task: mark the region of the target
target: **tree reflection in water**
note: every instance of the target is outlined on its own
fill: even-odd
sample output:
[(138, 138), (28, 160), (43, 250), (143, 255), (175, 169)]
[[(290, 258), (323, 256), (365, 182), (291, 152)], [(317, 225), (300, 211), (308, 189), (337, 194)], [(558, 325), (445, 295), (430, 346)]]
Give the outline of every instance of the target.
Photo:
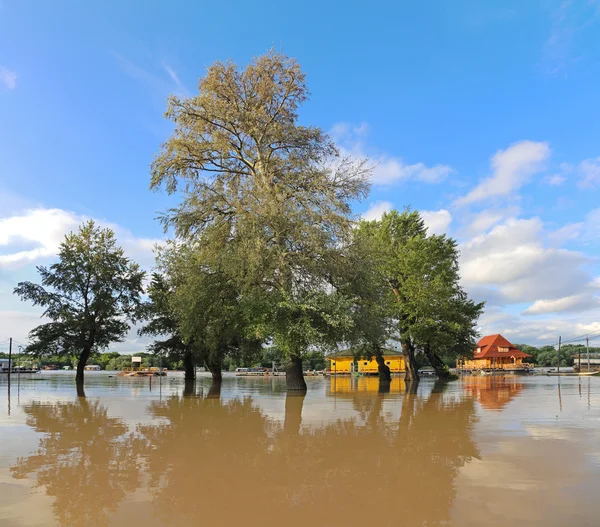
[[(152, 402), (148, 408), (155, 421), (137, 426), (136, 434), (129, 433), (123, 421), (108, 417), (105, 406), (85, 399), (52, 405), (32, 404), (24, 408), (30, 426), (44, 435), (36, 454), (18, 460), (12, 471), (18, 479), (36, 472), (36, 483), (54, 498), (54, 513), (61, 526), (128, 525), (132, 520), (113, 513), (122, 501), (129, 511), (128, 494), (141, 487), (146, 501), (137, 505), (154, 512), (153, 525), (195, 525), (200, 522), (217, 525), (256, 525), (283, 523), (288, 527), (312, 525), (354, 525), (376, 521), (378, 525), (441, 525), (450, 519), (458, 469), (470, 458), (478, 455), (472, 437), (475, 412), (473, 399), (454, 398), (436, 389), (427, 398), (418, 394), (350, 393), (343, 396), (353, 400), (344, 406), (357, 409), (354, 417), (328, 421), (331, 409), (326, 406), (307, 406), (305, 396), (287, 396), (283, 422), (268, 417), (257, 403), (272, 404), (274, 399), (254, 400), (250, 398), (220, 399), (216, 388), (203, 397), (188, 387), (183, 395)], [(313, 426), (302, 419), (308, 409), (314, 421), (328, 423)], [(389, 417), (398, 411), (401, 404), (400, 419)]]
[(53, 508), (57, 523), (67, 526), (98, 526), (107, 525), (110, 512), (115, 510), (128, 493), (139, 486), (140, 477), (138, 467), (131, 451), (135, 438), (129, 433), (126, 425), (119, 419), (108, 417), (106, 407), (84, 398), (71, 402), (61, 402), (49, 405), (35, 402), (22, 408), (27, 415), (27, 424), (44, 436), (40, 441), (38, 450), (31, 456), (19, 458), (11, 470), (14, 478), (21, 479), (36, 473), (35, 486), (44, 487), (47, 494), (54, 498)]
[(269, 523), (275, 518), (289, 526), (311, 524), (352, 525), (375, 520), (381, 525), (438, 525), (448, 521), (455, 494), (454, 481), (461, 466), (477, 453), (472, 437), (475, 412), (473, 399), (454, 399), (437, 390), (428, 397), (407, 393), (402, 400), (402, 412), (399, 421), (391, 422), (384, 411), (386, 394), (360, 395), (355, 405), (367, 419), (347, 419), (316, 427), (302, 425), (305, 396), (290, 395), (286, 398), (284, 425), (267, 417), (250, 398), (222, 402), (217, 399), (176, 397), (150, 405), (151, 414), (167, 419), (166, 424), (144, 426), (139, 429), (147, 441), (146, 456), (156, 512), (168, 525), (188, 525), (198, 519), (223, 525), (239, 523), (250, 525)]

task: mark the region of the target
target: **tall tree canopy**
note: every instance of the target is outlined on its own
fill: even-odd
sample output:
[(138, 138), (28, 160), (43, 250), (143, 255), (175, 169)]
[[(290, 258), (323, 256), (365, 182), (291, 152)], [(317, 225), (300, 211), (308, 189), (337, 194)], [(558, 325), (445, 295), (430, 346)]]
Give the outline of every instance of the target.
[(309, 346), (328, 336), (330, 328), (339, 328), (346, 323), (340, 309), (345, 300), (335, 293), (335, 280), (341, 263), (341, 250), (350, 240), (352, 221), (350, 203), (367, 195), (369, 170), (365, 163), (341, 158), (332, 140), (318, 128), (298, 125), (298, 109), (309, 97), (304, 75), (297, 61), (273, 51), (254, 60), (246, 69), (240, 69), (233, 62), (213, 64), (200, 81), (198, 95), (187, 98), (170, 98), (166, 116), (175, 123), (175, 130), (152, 164), (151, 188), (165, 187), (168, 192), (182, 191), (182, 202), (163, 217), (165, 224), (173, 227), (179, 239), (195, 241), (201, 249), (203, 264), (219, 269), (247, 294), (259, 299), (265, 309), (260, 312), (279, 348), (288, 352), (293, 367), (287, 372), (288, 388), (306, 390), (302, 374), (302, 356)]
[(43, 315), (51, 320), (30, 331), (30, 343), (26, 351), (35, 354), (74, 355), (78, 357), (76, 380), (79, 393), (83, 394), (84, 369), (91, 353), (108, 347), (111, 343), (122, 341), (130, 326), (129, 322), (137, 318), (144, 274), (139, 267), (125, 256), (123, 251), (117, 244), (113, 230), (97, 227), (92, 220), (81, 226), (78, 232), (68, 234), (59, 249), (59, 261), (48, 268), (41, 266), (37, 267), (41, 280), (41, 285), (28, 282), (19, 283), (13, 293), (44, 308)]
[(454, 354), (458, 356), (474, 345), (476, 322), (483, 309), (483, 304), (477, 304), (470, 300), (460, 285), (457, 243), (444, 235), (428, 235), (423, 221), (418, 212), (407, 210), (401, 213), (395, 210), (383, 215), (380, 221), (362, 222), (356, 232), (357, 238), (366, 243), (380, 279), (380, 286), (387, 290), (388, 315), (396, 321), (406, 365), (406, 380), (418, 380), (415, 353), (418, 349), (423, 351), (439, 376), (448, 377), (448, 370), (440, 355)]

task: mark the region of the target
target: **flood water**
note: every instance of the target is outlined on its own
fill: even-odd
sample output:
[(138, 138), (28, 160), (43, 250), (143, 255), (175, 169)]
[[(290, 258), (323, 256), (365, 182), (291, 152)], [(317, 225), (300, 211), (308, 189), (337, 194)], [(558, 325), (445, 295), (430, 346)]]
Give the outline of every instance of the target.
[(9, 397), (6, 375), (0, 378), (0, 526), (188, 526), (192, 525), (301, 526), (478, 526), (487, 525), (600, 526), (600, 378), (513, 377), (466, 377), (443, 388), (425, 379), (414, 393), (406, 393), (404, 382), (395, 377), (389, 393), (378, 393), (377, 378), (307, 378), (307, 397), (286, 397), (284, 378), (225, 377), (220, 394), (210, 390), (210, 378), (200, 378), (186, 389), (179, 373), (160, 379), (122, 379), (102, 372), (86, 374), (86, 398), (76, 398), (73, 373), (47, 372), (12, 379)]

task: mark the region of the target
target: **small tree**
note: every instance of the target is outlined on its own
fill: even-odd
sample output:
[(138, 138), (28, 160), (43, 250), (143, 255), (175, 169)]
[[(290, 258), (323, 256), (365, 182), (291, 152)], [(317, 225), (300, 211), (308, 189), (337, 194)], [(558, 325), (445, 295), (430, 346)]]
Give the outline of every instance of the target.
[(36, 267), (42, 279), (40, 285), (29, 282), (20, 282), (13, 292), (23, 299), (45, 308), (43, 315), (51, 320), (30, 331), (30, 344), (25, 351), (38, 355), (76, 355), (78, 360), (76, 379), (78, 394), (83, 395), (84, 368), (92, 352), (107, 348), (112, 342), (121, 342), (130, 327), (129, 322), (136, 319), (144, 275), (139, 266), (124, 256), (123, 250), (117, 246), (113, 230), (98, 228), (92, 220), (81, 226), (78, 233), (69, 233), (59, 249), (59, 261), (48, 268), (42, 266)]
[(195, 379), (195, 371), (198, 360), (198, 354), (192, 344), (184, 341), (179, 330), (177, 317), (170, 298), (174, 294), (164, 276), (158, 273), (154, 273), (148, 291), (149, 301), (144, 304), (144, 317), (147, 321), (146, 325), (139, 330), (139, 335), (159, 337), (147, 348), (156, 355), (174, 360), (181, 360), (184, 365), (186, 381), (191, 381)]
[(396, 320), (406, 366), (405, 380), (418, 380), (418, 368), (415, 352), (422, 349), (439, 377), (449, 377), (449, 372), (441, 356), (457, 355), (472, 346), (476, 335), (475, 325), (484, 305), (469, 300), (460, 283), (457, 245), (454, 240), (445, 236), (429, 235), (423, 221), (418, 212), (407, 210), (401, 213), (394, 210), (383, 215), (381, 221), (361, 222), (356, 232), (357, 238), (364, 243), (368, 243), (381, 285), (387, 289), (388, 316)]

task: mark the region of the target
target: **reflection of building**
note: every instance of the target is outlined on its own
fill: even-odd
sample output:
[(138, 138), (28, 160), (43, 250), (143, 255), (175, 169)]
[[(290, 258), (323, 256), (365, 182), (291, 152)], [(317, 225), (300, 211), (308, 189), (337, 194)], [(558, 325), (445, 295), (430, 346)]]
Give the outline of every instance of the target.
[(521, 351), (499, 334), (483, 337), (478, 343), (473, 355), (473, 359), (457, 360), (457, 368), (467, 370), (497, 369), (510, 370), (525, 370), (532, 366), (522, 362), (522, 360), (531, 356)]
[(467, 393), (475, 398), (486, 410), (500, 410), (506, 405), (522, 391), (524, 384), (520, 382), (519, 377), (509, 376), (486, 376), (466, 375), (462, 377), (462, 383)]
[[(349, 374), (355, 372), (367, 374), (378, 374), (378, 366), (374, 358), (355, 360), (355, 355), (344, 355), (340, 354), (329, 358), (330, 364), (330, 370), (332, 374)], [(390, 368), (392, 373), (404, 372), (405, 368), (404, 360), (401, 354), (394, 353), (390, 354), (384, 353), (385, 364)]]
[[(376, 393), (381, 389), (378, 377), (368, 376), (357, 378), (350, 376), (342, 376), (338, 377), (332, 376), (330, 379), (329, 394), (335, 394), (340, 395), (362, 393)], [(406, 390), (406, 385), (404, 381), (401, 377), (396, 377), (391, 380), (389, 393), (404, 393)]]

